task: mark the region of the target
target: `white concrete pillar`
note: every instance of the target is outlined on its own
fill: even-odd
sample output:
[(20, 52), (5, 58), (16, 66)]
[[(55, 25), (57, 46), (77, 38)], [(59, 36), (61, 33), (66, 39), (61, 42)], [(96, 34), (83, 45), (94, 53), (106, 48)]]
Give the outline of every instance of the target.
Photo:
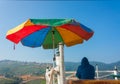
[(64, 63), (64, 47), (63, 43), (59, 43), (59, 50), (60, 62), (60, 84), (65, 84), (66, 80), (65, 82), (65, 76)]

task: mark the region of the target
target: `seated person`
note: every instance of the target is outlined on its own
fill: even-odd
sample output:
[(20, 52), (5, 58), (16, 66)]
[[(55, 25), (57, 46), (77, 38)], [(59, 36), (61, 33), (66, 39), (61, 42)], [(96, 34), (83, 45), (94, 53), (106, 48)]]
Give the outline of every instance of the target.
[(85, 57), (84, 57), (81, 62), (81, 64), (78, 68), (76, 74), (76, 76), (80, 79), (94, 79), (95, 75), (95, 70), (93, 66), (89, 64), (89, 62), (87, 58)]

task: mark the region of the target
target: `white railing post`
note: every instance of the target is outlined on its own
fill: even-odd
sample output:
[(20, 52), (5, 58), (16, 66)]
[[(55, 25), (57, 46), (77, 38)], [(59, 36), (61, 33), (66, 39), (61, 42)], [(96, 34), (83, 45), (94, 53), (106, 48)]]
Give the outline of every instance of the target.
[(64, 47), (62, 42), (60, 43), (59, 44), (59, 50), (60, 62), (60, 84), (65, 84), (66, 80), (65, 82), (65, 76), (64, 63)]
[(46, 84), (52, 84), (53, 82), (53, 72), (54, 72), (53, 68), (51, 69), (48, 68), (50, 67), (47, 67), (45, 75), (46, 80)]
[(60, 84), (60, 56), (58, 54), (56, 57), (56, 65), (55, 70), (57, 73), (57, 84)]
[(115, 80), (119, 80), (118, 79), (116, 76), (118, 75), (117, 71), (118, 73), (117, 68), (115, 65), (114, 70)]
[(45, 76), (46, 80), (46, 84), (49, 84), (50, 78), (48, 77), (49, 67), (47, 67), (46, 70)]
[(96, 66), (96, 79), (99, 79), (98, 67), (97, 63)]

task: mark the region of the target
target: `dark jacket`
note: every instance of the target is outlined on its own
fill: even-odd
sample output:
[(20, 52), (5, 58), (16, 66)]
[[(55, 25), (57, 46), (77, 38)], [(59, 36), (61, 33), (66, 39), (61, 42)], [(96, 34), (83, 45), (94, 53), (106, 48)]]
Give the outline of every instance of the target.
[(78, 67), (76, 75), (79, 79), (94, 79), (95, 74), (95, 70), (93, 66), (89, 64), (89, 62), (87, 58), (85, 56), (82, 60), (81, 65)]

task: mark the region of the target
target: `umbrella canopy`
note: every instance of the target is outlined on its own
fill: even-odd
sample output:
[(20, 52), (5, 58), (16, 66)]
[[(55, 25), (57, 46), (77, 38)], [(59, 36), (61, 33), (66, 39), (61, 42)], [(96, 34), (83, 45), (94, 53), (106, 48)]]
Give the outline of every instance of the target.
[(6, 37), (7, 39), (17, 44), (21, 41), (21, 42), (24, 46), (33, 47), (38, 47), (43, 46), (43, 48), (47, 49), (51, 49), (53, 48), (53, 44), (54, 44), (54, 48), (56, 48), (59, 42), (64, 42), (62, 43), (66, 45), (67, 46), (72, 46), (78, 44), (83, 43), (84, 40), (86, 40), (90, 39), (90, 36), (91, 38), (94, 32), (90, 29), (84, 25), (72, 19), (28, 19), (28, 20), (16, 27), (8, 31)]

